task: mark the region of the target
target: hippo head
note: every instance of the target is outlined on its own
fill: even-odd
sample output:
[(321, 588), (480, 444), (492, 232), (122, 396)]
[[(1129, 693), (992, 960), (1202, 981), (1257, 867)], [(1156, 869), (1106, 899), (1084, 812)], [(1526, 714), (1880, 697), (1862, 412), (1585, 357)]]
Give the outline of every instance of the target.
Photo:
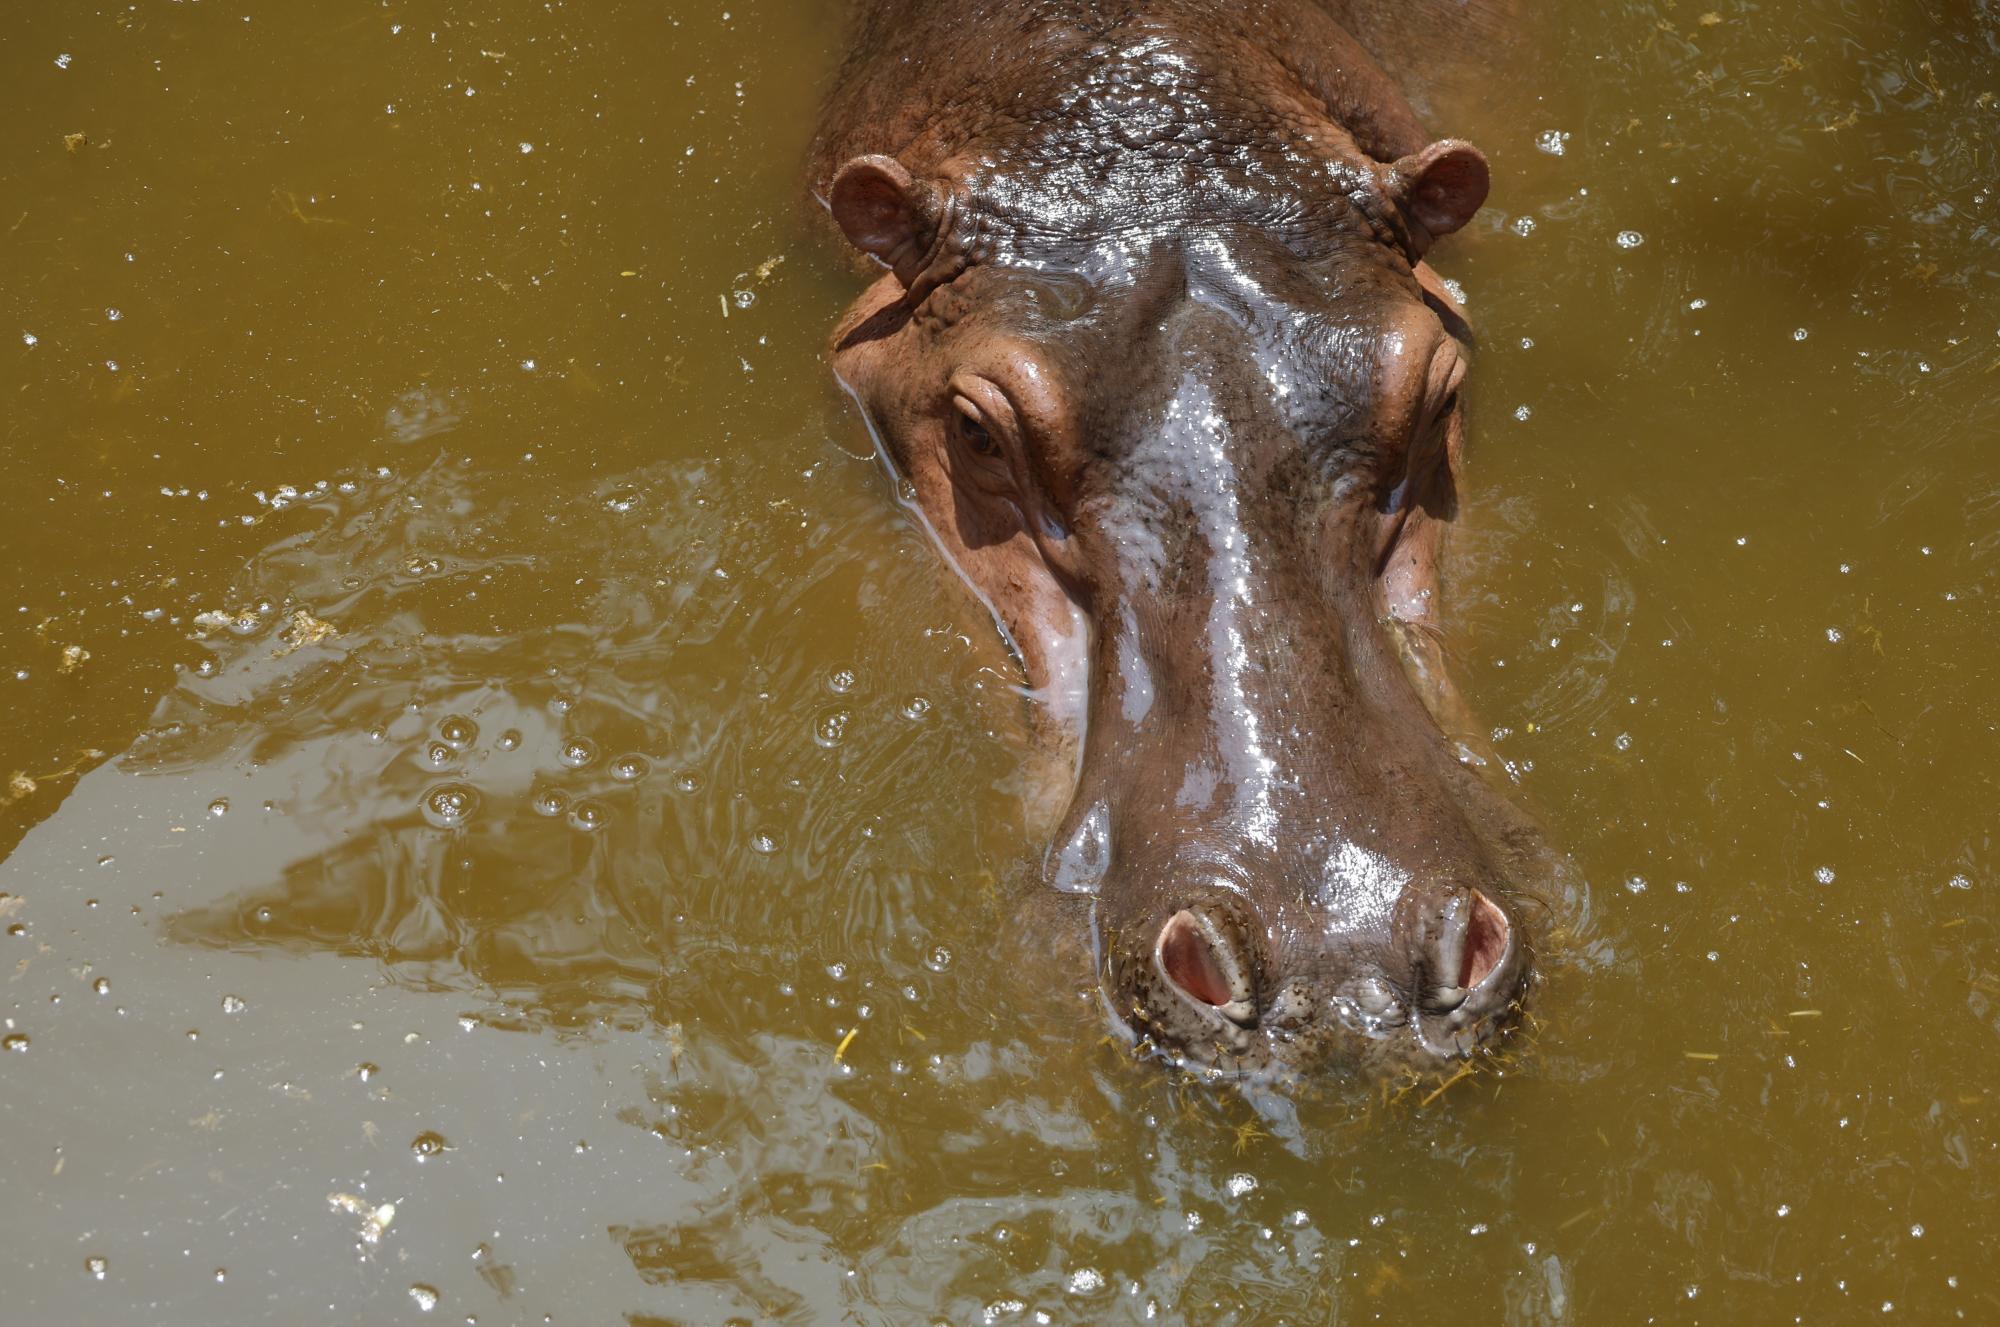
[(1468, 1055), (1516, 1009), (1531, 967), (1523, 910), (1547, 866), (1536, 831), (1472, 766), (1481, 762), (1440, 665), (1434, 586), (1440, 539), (1454, 513), (1469, 335), (1452, 299), (1420, 260), (1430, 241), (1461, 226), (1484, 201), (1487, 167), (1469, 145), (1447, 140), (1382, 163), (1324, 125), (1317, 136), (1194, 170), (1159, 152), (1109, 152), (1082, 163), (1021, 150), (908, 166), (883, 154), (851, 157), (825, 182), (824, 198), (847, 239), (888, 268), (835, 333), (834, 363), (939, 546), (998, 619), (1075, 758), (1045, 866), (1051, 887), (1094, 895), (1099, 976), (1113, 1013), (1178, 1061), (1220, 1070), (1285, 1076), (1348, 1063), (1431, 1066)]

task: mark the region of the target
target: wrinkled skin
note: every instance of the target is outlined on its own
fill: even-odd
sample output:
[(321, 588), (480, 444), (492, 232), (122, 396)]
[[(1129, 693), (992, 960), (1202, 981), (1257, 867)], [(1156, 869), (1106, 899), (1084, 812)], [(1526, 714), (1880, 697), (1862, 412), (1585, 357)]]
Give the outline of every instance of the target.
[[(1439, 541), (1454, 514), (1470, 331), (1422, 258), (1432, 242), (1469, 221), (1488, 188), (1485, 161), (1466, 143), (1430, 140), (1390, 79), (1328, 11), (1303, 0), (1050, 2), (890, 0), (868, 8), (815, 152), (814, 189), (847, 239), (886, 268), (835, 332), (833, 361), (941, 548), (1008, 633), (1039, 700), (1044, 741), (1066, 757), (1046, 871), (1050, 888), (1092, 897), (1098, 975), (1113, 1014), (1175, 1059), (1224, 1071), (1297, 1075), (1346, 1064), (1438, 1066), (1469, 1054), (1506, 1026), (1530, 979), (1526, 908), (1551, 866), (1532, 825), (1468, 766), (1478, 745), (1444, 676), (1434, 625)], [(1407, 18), (1383, 42), (1412, 41)]]

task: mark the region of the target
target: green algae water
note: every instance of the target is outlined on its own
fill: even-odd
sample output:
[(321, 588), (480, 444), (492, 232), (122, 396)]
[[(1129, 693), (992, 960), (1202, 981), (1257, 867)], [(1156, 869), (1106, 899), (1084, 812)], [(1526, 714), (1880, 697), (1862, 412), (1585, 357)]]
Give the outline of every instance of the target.
[(1566, 4), (1534, 74), (1429, 114), (1488, 152), (1496, 182), (1488, 211), (1438, 252), (1479, 327), (1464, 517), (1447, 567), (1451, 657), (1514, 782), (1589, 883), (1550, 942), (1531, 1022), (1498, 1066), (1460, 1081), (1339, 1085), (1292, 1103), (1175, 1081), (1119, 1044), (1054, 940), (1022, 935), (1014, 887), (1042, 848), (1023, 831), (1024, 737), (1011, 663), (984, 614), (941, 575), (819, 355), (857, 278), (803, 207), (800, 158), (843, 34), (833, 4), (46, 4), (8, 16), (0, 140), (0, 552), (13, 572), (0, 605), (0, 1109), (0, 1244), (8, 1322), (955, 1323), (1814, 1323), (2000, 1320), (1989, 1232), (2000, 1219), (2000, 780), (2000, 12), (1991, 3)]

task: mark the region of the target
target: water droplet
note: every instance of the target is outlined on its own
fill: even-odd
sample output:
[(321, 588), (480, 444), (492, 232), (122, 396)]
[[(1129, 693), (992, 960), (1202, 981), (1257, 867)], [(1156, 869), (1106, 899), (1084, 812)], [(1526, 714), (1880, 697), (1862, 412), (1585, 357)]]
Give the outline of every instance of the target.
[(478, 727), (474, 721), (462, 715), (450, 715), (440, 721), (438, 731), (441, 740), (457, 751), (466, 751), (478, 737)]
[(230, 808), (228, 798), (217, 798), (208, 805), (208, 812), (211, 817), (219, 818), (227, 814)]
[(752, 834), (749, 840), (750, 847), (759, 854), (769, 855), (777, 852), (781, 845), (780, 837), (769, 831), (759, 830)]
[(95, 993), (101, 996), (110, 993), (111, 985), (108, 978), (100, 977), (93, 982), (92, 988)]
[(820, 747), (830, 748), (838, 746), (842, 741), (850, 716), (846, 710), (830, 710), (819, 716), (813, 724), (813, 739)]
[(502, 751), (513, 751), (521, 745), (522, 735), (518, 730), (509, 729), (502, 732), (497, 739), (496, 746)]
[(531, 800), (532, 807), (536, 813), (548, 817), (560, 816), (568, 809), (570, 799), (566, 792), (559, 788), (545, 787), (535, 791)]
[(643, 779), (651, 770), (650, 762), (642, 755), (630, 754), (616, 758), (612, 764), (611, 771), (614, 778), (621, 782), (632, 783)]
[(910, 698), (902, 707), (902, 712), (905, 717), (914, 720), (922, 720), (927, 716), (932, 707), (931, 701), (919, 694)]
[(562, 764), (573, 769), (581, 769), (593, 763), (598, 755), (596, 744), (590, 738), (578, 736), (565, 739), (559, 753), (559, 759)]
[(442, 1135), (434, 1131), (425, 1131), (416, 1136), (409, 1146), (416, 1160), (420, 1163), (441, 1155), (449, 1149), (447, 1141)]
[(582, 799), (574, 803), (570, 810), (568, 819), (571, 827), (580, 831), (589, 832), (599, 829), (608, 821), (609, 811), (602, 803), (591, 799)]
[(1634, 230), (1624, 230), (1617, 233), (1613, 241), (1621, 249), (1630, 250), (1641, 246), (1644, 242), (1644, 237), (1642, 233)]
[(247, 1006), (245, 1001), (236, 995), (225, 995), (221, 1002), (221, 1009), (227, 1014), (234, 1014), (242, 1012)]
[(108, 1262), (104, 1257), (96, 1255), (86, 1257), (84, 1261), (85, 1270), (92, 1278), (101, 1281), (105, 1279), (108, 1271)]
[(440, 1301), (440, 1294), (435, 1288), (421, 1284), (413, 1284), (408, 1291), (410, 1296), (422, 1312), (428, 1313), (434, 1310)]
[(16, 1032), (0, 1038), (0, 1050), (15, 1052), (24, 1052), (29, 1048), (30, 1038), (25, 1034)]
[(438, 785), (427, 791), (421, 799), (422, 814), (427, 823), (440, 829), (456, 829), (466, 824), (479, 807), (479, 797), (477, 791), (467, 785), (454, 783)]
[(690, 770), (682, 770), (674, 776), (674, 785), (677, 790), (686, 794), (692, 794), (700, 790), (702, 783), (700, 776), (695, 772)]

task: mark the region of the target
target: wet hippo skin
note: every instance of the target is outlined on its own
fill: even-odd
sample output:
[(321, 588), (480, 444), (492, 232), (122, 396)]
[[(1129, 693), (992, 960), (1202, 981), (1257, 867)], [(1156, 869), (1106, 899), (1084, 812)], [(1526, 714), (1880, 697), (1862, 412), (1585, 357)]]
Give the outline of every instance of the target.
[[(1508, 1027), (1531, 980), (1529, 913), (1552, 859), (1530, 821), (1475, 770), (1477, 745), (1443, 669), (1436, 622), (1440, 543), (1455, 514), (1470, 331), (1423, 256), (1470, 220), (1488, 193), (1487, 163), (1470, 143), (1431, 136), (1369, 47), (1370, 7), (1281, 0), (1219, 5), (1170, 0), (949, 3), (885, 0), (865, 7), (813, 153), (812, 187), (849, 244), (885, 268), (834, 332), (832, 360), (949, 564), (995, 613), (1037, 699), (1039, 742), (1056, 756), (1046, 886), (1089, 899), (1098, 978), (1112, 1014), (1143, 1042), (1191, 1065), (1278, 1078), (1351, 1066), (1435, 1066), (1474, 1054)], [(1439, 30), (1477, 39), (1496, 21), (1487, 8), (1447, 3), (1398, 7), (1371, 32), (1382, 51), (1420, 49)]]

